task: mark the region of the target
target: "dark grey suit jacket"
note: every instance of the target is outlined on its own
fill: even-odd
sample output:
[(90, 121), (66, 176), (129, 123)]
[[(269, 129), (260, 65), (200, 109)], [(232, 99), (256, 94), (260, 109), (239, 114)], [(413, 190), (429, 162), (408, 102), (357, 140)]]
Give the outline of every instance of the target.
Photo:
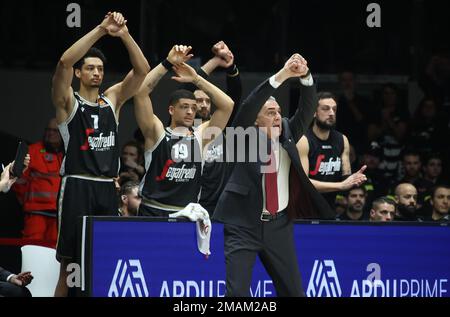
[[(293, 117), (282, 119), (282, 134), (280, 138), (281, 145), (287, 152), (291, 160), (291, 178), (290, 187), (294, 187), (298, 195), (293, 200), (290, 194), (288, 208), (291, 219), (299, 218), (305, 215), (314, 215), (318, 218), (327, 219), (334, 219), (335, 215), (321, 195), (316, 190), (304, 173), (297, 150), (296, 144), (311, 124), (317, 104), (316, 86), (307, 87), (302, 85), (299, 106)], [(228, 182), (219, 200), (212, 218), (220, 222), (251, 228), (261, 224), (260, 217), (263, 207), (262, 178), (261, 167), (262, 163), (260, 159), (256, 162), (243, 162), (229, 163), (230, 175)], [(255, 135), (263, 135), (254, 124), (258, 114), (262, 107), (275, 90), (270, 84), (268, 79), (250, 93), (249, 97), (244, 101), (231, 126), (247, 128), (256, 130)], [(236, 150), (249, 152), (249, 148), (257, 142), (258, 146), (269, 146), (264, 141), (264, 137), (257, 140), (251, 140), (246, 145), (245, 149)]]
[(7, 277), (12, 274), (12, 273), (6, 270), (1, 267), (0, 268), (0, 282), (6, 282)]

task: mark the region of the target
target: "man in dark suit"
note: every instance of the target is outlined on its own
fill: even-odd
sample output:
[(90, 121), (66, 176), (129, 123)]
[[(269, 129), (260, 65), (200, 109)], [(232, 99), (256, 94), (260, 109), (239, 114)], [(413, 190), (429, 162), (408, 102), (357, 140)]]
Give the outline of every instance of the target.
[(33, 278), (30, 272), (24, 272), (17, 275), (13, 274), (6, 270), (0, 267), (0, 297), (31, 297), (31, 293), (29, 291), (25, 286), (29, 284)]
[[(295, 144), (307, 129), (312, 121), (317, 103), (316, 90), (305, 59), (298, 54), (294, 54), (279, 72), (258, 86), (243, 103), (231, 126), (246, 128), (246, 134), (251, 135), (249, 142), (234, 147), (234, 153), (242, 157), (242, 151), (247, 155), (244, 162), (229, 163), (231, 176), (218, 202), (213, 219), (224, 223), (225, 254), (226, 262), (226, 296), (249, 296), (253, 265), (258, 254), (273, 282), (278, 296), (304, 296), (295, 248), (292, 220), (304, 214), (315, 214), (327, 219), (334, 219), (335, 215), (326, 202), (314, 188), (304, 173)], [(286, 80), (293, 77), (299, 77), (302, 85), (299, 108), (291, 119), (282, 118), (280, 106), (271, 95)], [(289, 194), (289, 186), (297, 188), (298, 198), (293, 206)], [(255, 147), (258, 153), (270, 153), (251, 160)], [(226, 138), (230, 140), (229, 130)]]

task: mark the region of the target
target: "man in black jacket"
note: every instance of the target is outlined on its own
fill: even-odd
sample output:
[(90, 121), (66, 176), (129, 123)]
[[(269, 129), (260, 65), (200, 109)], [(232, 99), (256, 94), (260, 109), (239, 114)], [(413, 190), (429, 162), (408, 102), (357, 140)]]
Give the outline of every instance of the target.
[(29, 284), (33, 278), (30, 272), (24, 272), (17, 275), (13, 274), (6, 270), (0, 267), (0, 297), (31, 297), (29, 290), (25, 286)]
[[(242, 146), (238, 145), (231, 149), (230, 134), (227, 129), (228, 151), (234, 150), (239, 158), (229, 165), (231, 175), (214, 212), (213, 219), (224, 223), (225, 254), (226, 262), (226, 296), (248, 296), (254, 262), (258, 254), (273, 282), (278, 296), (304, 296), (295, 249), (292, 220), (305, 211), (312, 210), (323, 218), (334, 219), (334, 214), (326, 202), (314, 188), (303, 170), (295, 144), (310, 125), (317, 105), (316, 90), (305, 59), (298, 54), (294, 54), (279, 72), (256, 88), (243, 103), (231, 126), (245, 131), (245, 139), (250, 140)], [(271, 95), (283, 82), (292, 77), (300, 77), (302, 87), (299, 108), (291, 119), (282, 118), (280, 106)], [(289, 191), (290, 185), (299, 188), (298, 206), (288, 206), (291, 202)], [(297, 183), (289, 185), (290, 173), (295, 176), (291, 179)], [(269, 153), (253, 159), (255, 153)]]

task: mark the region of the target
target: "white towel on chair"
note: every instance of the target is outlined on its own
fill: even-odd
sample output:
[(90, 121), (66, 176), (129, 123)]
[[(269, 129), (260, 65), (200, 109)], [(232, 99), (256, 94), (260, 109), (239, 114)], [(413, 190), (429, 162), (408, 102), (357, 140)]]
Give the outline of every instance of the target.
[(171, 218), (186, 217), (192, 221), (196, 221), (197, 244), (199, 251), (207, 257), (211, 254), (210, 249), (210, 238), (211, 234), (212, 226), (207, 210), (203, 208), (200, 204), (196, 203), (189, 203), (185, 208), (175, 213), (169, 214), (170, 219)]

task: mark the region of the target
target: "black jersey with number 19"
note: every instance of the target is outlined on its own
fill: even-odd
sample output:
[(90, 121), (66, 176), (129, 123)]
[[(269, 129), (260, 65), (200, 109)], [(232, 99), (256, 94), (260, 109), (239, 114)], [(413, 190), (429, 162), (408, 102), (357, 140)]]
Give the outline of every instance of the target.
[(75, 101), (73, 110), (66, 122), (58, 125), (64, 142), (66, 153), (61, 169), (61, 175), (85, 175), (99, 177), (117, 177), (119, 168), (118, 128), (118, 123), (113, 104), (103, 95), (99, 96), (97, 103), (93, 103), (86, 100), (77, 93), (74, 93)]
[(153, 149), (147, 150), (145, 154), (146, 174), (142, 180), (140, 189), (144, 205), (148, 201), (152, 201), (161, 204), (177, 207), (183, 207), (192, 202), (197, 203), (200, 190), (201, 167), (202, 169), (200, 146), (195, 132), (192, 136), (183, 136), (175, 134), (170, 128), (166, 128), (164, 134), (162, 134)]

